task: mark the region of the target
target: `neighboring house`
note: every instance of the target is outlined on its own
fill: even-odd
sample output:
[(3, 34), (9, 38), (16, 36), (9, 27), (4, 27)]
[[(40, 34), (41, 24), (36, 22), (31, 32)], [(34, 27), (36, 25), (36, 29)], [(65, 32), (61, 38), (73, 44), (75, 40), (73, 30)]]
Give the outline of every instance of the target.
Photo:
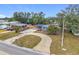
[(40, 29), (43, 30), (47, 30), (47, 29), (50, 25), (54, 26), (59, 27), (59, 24), (55, 23), (51, 24), (39, 24), (35, 25)]
[(5, 21), (6, 20), (0, 20), (0, 24), (3, 24)]
[(53, 26), (59, 27), (59, 24), (55, 22), (53, 24), (49, 24)]
[(21, 22), (16, 21), (12, 21), (8, 23), (11, 24), (16, 24)]
[(21, 28), (21, 30), (22, 30), (26, 29), (27, 25), (28, 24), (21, 23), (17, 21), (11, 21), (13, 22), (9, 22), (9, 26), (10, 26), (12, 30), (13, 27), (13, 30), (15, 26), (17, 26)]
[(8, 22), (4, 20), (0, 20), (0, 29), (6, 29), (10, 30), (11, 28), (11, 31), (13, 26), (18, 26), (24, 28), (25, 28), (27, 24), (24, 24), (17, 21), (14, 21)]
[(40, 29), (43, 30), (47, 30), (47, 29), (49, 25), (39, 24), (35, 25)]
[(0, 20), (0, 24), (9, 24), (9, 22), (5, 20)]
[(18, 26), (23, 27), (21, 26), (26, 26), (28, 24), (21, 23), (17, 21), (13, 21), (8, 23), (10, 24), (8, 25), (14, 26)]
[(79, 36), (79, 29), (74, 29), (76, 30), (71, 32), (76, 36)]
[(8, 24), (10, 23), (5, 20), (0, 20), (0, 29), (5, 29), (9, 27)]
[(0, 25), (0, 29), (6, 29), (10, 26), (7, 25)]

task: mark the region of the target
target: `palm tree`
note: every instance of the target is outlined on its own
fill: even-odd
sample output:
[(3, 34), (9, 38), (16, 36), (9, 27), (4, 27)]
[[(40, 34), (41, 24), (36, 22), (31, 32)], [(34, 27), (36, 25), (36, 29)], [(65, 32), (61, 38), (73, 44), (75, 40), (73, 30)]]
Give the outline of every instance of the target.
[(59, 19), (59, 21), (61, 25), (62, 31), (61, 42), (61, 47), (65, 46), (64, 45), (64, 21), (65, 23), (64, 17), (64, 13), (58, 13), (57, 15)]
[(78, 28), (79, 22), (78, 18), (79, 14), (79, 9), (78, 5), (69, 5), (69, 7), (64, 10), (61, 10), (61, 13), (58, 13), (57, 15), (59, 19), (59, 21), (62, 26), (62, 32), (61, 43), (61, 47), (64, 47), (64, 31), (65, 25), (70, 27), (66, 29), (74, 30), (76, 24)]

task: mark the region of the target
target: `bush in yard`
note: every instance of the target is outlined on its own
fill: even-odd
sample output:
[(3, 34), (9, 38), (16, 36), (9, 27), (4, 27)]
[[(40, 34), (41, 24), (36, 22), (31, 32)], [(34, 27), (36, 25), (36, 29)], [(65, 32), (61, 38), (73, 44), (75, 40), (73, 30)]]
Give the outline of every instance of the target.
[(47, 30), (48, 32), (48, 34), (58, 34), (59, 30), (59, 28), (55, 26), (50, 25)]
[(20, 31), (20, 27), (19, 26), (15, 26), (14, 29), (16, 33), (19, 33)]

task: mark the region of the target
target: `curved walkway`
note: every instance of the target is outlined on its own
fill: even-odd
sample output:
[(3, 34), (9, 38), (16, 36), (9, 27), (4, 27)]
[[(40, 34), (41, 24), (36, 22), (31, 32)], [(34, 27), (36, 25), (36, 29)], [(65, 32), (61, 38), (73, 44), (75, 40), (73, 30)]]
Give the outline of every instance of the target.
[(39, 43), (32, 49), (36, 50), (50, 54), (50, 46), (52, 41), (50, 37), (44, 34), (38, 33), (27, 33), (30, 35), (35, 35), (41, 37), (41, 39), (40, 43)]
[(33, 29), (29, 29), (21, 32), (19, 33), (22, 33), (14, 37), (9, 38), (3, 41), (8, 43), (11, 44), (15, 41), (15, 40), (20, 38), (26, 35), (28, 34), (26, 33), (31, 33), (35, 31), (37, 31)]
[[(12, 38), (10, 38), (4, 41), (4, 42), (12, 44), (15, 40), (20, 38), (26, 35), (33, 35), (38, 36), (42, 39), (41, 40), (33, 49), (38, 51), (43, 52), (50, 54), (50, 46), (52, 41), (50, 37), (44, 34), (38, 33), (34, 33), (32, 30), (28, 31), (27, 30), (25, 31), (21, 34)], [(31, 31), (32, 31), (32, 32), (31, 33)]]

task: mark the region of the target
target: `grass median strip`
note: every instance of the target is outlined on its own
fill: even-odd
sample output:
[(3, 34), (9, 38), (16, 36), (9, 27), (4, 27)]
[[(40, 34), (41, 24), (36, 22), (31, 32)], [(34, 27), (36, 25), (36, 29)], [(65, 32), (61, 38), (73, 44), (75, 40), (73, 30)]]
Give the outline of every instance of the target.
[(5, 40), (12, 37), (19, 35), (19, 33), (11, 32), (6, 33), (4, 34), (5, 33), (1, 34), (0, 35), (0, 40)]
[(14, 42), (12, 43), (22, 47), (32, 48), (38, 44), (41, 40), (41, 38), (37, 36), (32, 35), (28, 35), (23, 37), (19, 39), (18, 39)]

